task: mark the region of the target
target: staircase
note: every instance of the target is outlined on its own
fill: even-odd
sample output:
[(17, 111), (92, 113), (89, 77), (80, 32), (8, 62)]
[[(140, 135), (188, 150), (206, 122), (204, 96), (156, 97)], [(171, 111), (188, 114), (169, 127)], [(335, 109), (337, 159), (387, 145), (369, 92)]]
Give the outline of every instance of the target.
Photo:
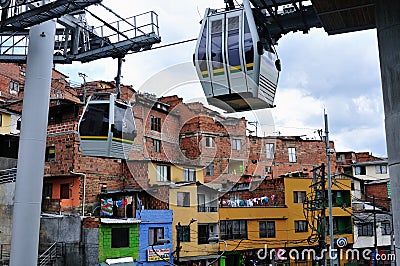
[(9, 168), (11, 169), (0, 170), (0, 184), (11, 183), (16, 181), (16, 178), (17, 168)]
[(63, 253), (63, 243), (55, 242), (45, 251), (39, 256), (38, 261), (38, 266), (54, 266), (57, 259), (62, 257)]

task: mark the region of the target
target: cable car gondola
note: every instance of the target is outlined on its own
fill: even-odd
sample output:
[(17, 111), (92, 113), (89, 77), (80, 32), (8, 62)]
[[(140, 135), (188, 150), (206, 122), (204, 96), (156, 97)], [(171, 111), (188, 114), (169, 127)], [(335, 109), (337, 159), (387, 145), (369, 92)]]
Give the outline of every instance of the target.
[(248, 0), (244, 0), (243, 6), (235, 8), (228, 8), (223, 11), (207, 9), (202, 23), (200, 35), (198, 39), (194, 56), (194, 63), (208, 103), (229, 112), (235, 112), (274, 107), (273, 103), (278, 81), (280, 65), (271, 42), (268, 38), (268, 31), (263, 24), (257, 26)]
[(78, 131), (80, 142), (80, 147), (82, 151), (82, 155), (88, 156), (116, 158), (123, 159), (127, 159), (131, 150), (135, 138), (137, 134), (131, 105), (116, 99), (116, 95), (111, 93), (93, 93), (89, 98), (79, 122)]

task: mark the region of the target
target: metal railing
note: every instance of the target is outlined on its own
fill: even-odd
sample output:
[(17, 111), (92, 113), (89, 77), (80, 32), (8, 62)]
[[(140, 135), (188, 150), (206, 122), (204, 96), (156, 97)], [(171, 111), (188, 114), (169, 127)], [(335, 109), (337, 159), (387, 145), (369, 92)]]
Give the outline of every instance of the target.
[(11, 169), (0, 170), (0, 184), (11, 183), (16, 181), (16, 178), (17, 168), (9, 168)]
[(10, 244), (0, 244), (0, 265), (2, 266), (9, 265), (10, 255)]
[(49, 266), (53, 265), (56, 260), (56, 259), (61, 257), (63, 253), (63, 243), (57, 242), (55, 242), (45, 251), (38, 257), (38, 266)]
[(218, 212), (218, 207), (204, 206), (198, 206), (198, 212)]

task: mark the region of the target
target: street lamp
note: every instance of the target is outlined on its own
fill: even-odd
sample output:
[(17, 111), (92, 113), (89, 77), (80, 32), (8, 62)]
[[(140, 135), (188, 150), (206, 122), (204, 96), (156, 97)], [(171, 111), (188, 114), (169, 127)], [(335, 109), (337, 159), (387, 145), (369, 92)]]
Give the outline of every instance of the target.
[[(177, 239), (176, 254), (176, 263), (179, 263), (180, 257), (180, 251), (182, 248), (182, 246), (180, 244), (181, 241), (180, 238), (182, 227), (182, 226), (179, 221), (178, 224), (176, 226), (176, 235)], [(193, 223), (197, 221), (197, 219), (193, 218), (192, 218), (187, 226), (189, 226)], [(190, 231), (189, 229), (189, 233), (190, 235)]]
[(162, 260), (170, 264), (171, 265), (176, 266), (176, 265), (172, 263), (168, 260), (164, 260), (166, 259), (163, 257), (158, 253), (157, 252), (154, 248), (154, 245), (161, 245), (168, 244), (170, 243), (170, 239), (164, 238), (166, 239), (157, 239), (156, 242), (151, 245), (152, 250), (154, 253), (155, 254)]
[(223, 256), (227, 249), (228, 244), (227, 243), (225, 240), (220, 240), (219, 237), (210, 237), (209, 239), (208, 237), (208, 242), (211, 243), (216, 243), (223, 242), (225, 245), (223, 252), (214, 260), (207, 265), (208, 266), (212, 265), (213, 263), (217, 261)]

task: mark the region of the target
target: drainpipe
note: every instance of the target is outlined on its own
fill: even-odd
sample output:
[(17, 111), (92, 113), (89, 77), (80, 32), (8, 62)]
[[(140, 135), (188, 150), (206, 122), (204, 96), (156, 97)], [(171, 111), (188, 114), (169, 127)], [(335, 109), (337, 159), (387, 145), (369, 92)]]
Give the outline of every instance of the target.
[(84, 180), (83, 189), (83, 194), (82, 211), (82, 217), (86, 216), (85, 215), (85, 206), (86, 190), (86, 175), (85, 173), (70, 171), (71, 174), (83, 176)]

